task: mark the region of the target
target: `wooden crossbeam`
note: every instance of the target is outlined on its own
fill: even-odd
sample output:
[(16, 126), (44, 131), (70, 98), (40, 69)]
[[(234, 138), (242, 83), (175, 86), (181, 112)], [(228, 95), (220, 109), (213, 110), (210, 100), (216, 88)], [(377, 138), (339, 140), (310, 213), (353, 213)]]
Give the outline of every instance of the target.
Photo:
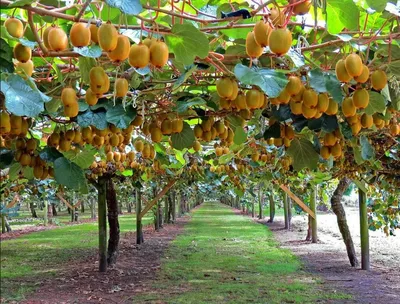
[(19, 196), (20, 195), (16, 194), (13, 199), (6, 207), (8, 209), (13, 207), (19, 200)]
[(303, 202), (293, 193), (284, 185), (280, 184), (279, 187), (288, 194), (291, 199), (295, 202), (307, 213), (313, 218), (315, 219), (315, 215), (313, 211)]
[(71, 210), (74, 210), (75, 206), (72, 205), (64, 198), (63, 197), (60, 193), (56, 193), (57, 197), (59, 197), (61, 201), (67, 205)]
[(157, 194), (156, 197), (147, 204), (143, 211), (142, 210), (139, 216), (141, 220), (142, 217), (143, 218), (146, 213), (157, 203), (159, 199), (165, 195), (171, 187), (175, 184), (176, 180), (171, 180), (162, 190), (162, 191)]

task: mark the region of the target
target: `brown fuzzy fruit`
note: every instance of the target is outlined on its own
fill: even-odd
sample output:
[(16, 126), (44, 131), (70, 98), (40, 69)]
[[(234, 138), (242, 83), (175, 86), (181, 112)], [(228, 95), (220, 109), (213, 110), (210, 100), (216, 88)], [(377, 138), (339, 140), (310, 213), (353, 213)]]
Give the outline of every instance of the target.
[(118, 97), (125, 97), (129, 89), (129, 85), (128, 81), (124, 78), (117, 78), (115, 82), (115, 96)]
[(375, 70), (371, 75), (371, 84), (374, 89), (378, 91), (382, 90), (386, 85), (387, 83), (387, 77), (385, 72), (381, 70)]
[(360, 75), (356, 77), (353, 77), (355, 78), (353, 79), (359, 83), (366, 83), (364, 82), (368, 81), (369, 77), (369, 68), (365, 65), (363, 65), (363, 67), (361, 75)]
[(255, 25), (254, 30), (254, 38), (256, 42), (256, 43), (262, 47), (264, 47), (268, 46), (268, 38), (271, 31), (271, 28), (269, 24), (264, 22), (263, 20), (259, 20)]
[(73, 88), (69, 87), (70, 88), (64, 88), (62, 91), (61, 96), (61, 100), (63, 104), (66, 107), (75, 104), (77, 104), (77, 100), (78, 100), (75, 90)]
[(256, 89), (251, 89), (246, 92), (246, 104), (248, 109), (257, 109), (259, 106), (259, 91)]
[(367, 90), (365, 89), (358, 89), (354, 92), (353, 97), (353, 102), (356, 108), (359, 109), (364, 109), (368, 106), (369, 102), (369, 94)]
[(312, 89), (306, 89), (303, 94), (303, 104), (309, 108), (314, 108), (317, 106), (318, 102), (318, 94)]
[(161, 141), (163, 133), (162, 135), (162, 133), (161, 129), (158, 127), (156, 127), (151, 129), (151, 138), (153, 142), (157, 143)]
[(329, 106), (329, 98), (327, 94), (325, 93), (320, 93), (318, 96), (318, 101), (317, 108), (319, 112), (324, 113), (326, 112)]
[(336, 115), (338, 111), (338, 103), (336, 102), (331, 98), (329, 100), (329, 104), (328, 109), (324, 112), (328, 115)]
[(48, 43), (52, 51), (53, 50), (58, 52), (59, 51), (64, 51), (68, 46), (68, 38), (66, 34), (62, 29), (57, 27), (54, 27), (49, 31), (48, 36)]
[(351, 77), (347, 71), (345, 64), (345, 61), (342, 59), (340, 59), (336, 64), (335, 70), (337, 79), (341, 82), (342, 82), (346, 83), (350, 81), (352, 77)]
[(118, 35), (116, 48), (110, 52), (106, 53), (110, 60), (111, 60), (118, 63), (123, 61), (127, 59), (129, 55), (130, 49), (130, 42), (128, 37), (123, 35)]
[(303, 102), (302, 107), (302, 114), (305, 118), (310, 119), (316, 116), (317, 112), (317, 108), (311, 108), (307, 107)]
[(286, 89), (288, 93), (292, 96), (294, 96), (298, 94), (301, 91), (302, 87), (302, 83), (300, 78), (296, 76), (290, 76), (288, 80), (290, 80), (289, 81), (286, 86)]
[(254, 32), (250, 32), (247, 34), (246, 41), (246, 52), (249, 57), (254, 58), (258, 58), (263, 52), (263, 47), (256, 42)]
[(344, 99), (342, 105), (342, 111), (345, 117), (351, 117), (355, 115), (356, 113), (356, 108), (351, 97), (348, 97)]
[(325, 146), (322, 146), (320, 152), (321, 157), (326, 160), (328, 160), (330, 157), (331, 156), (329, 147)]
[(365, 113), (361, 116), (361, 120), (360, 121), (363, 128), (371, 128), (374, 122), (373, 123), (373, 119), (372, 115), (369, 115)]
[(12, 17), (10, 18), (9, 18), (5, 21), (4, 25), (7, 31), (10, 35), (11, 36), (15, 38), (20, 38), (22, 37), (24, 32), (24, 28), (23, 24), (19, 19)]
[(99, 26), (98, 28), (96, 24), (91, 24), (89, 28), (91, 35), (91, 40), (93, 43), (98, 44), (98, 34)]
[(302, 114), (302, 103), (300, 102), (296, 102), (293, 100), (291, 100), (290, 103), (290, 107), (291, 111), (293, 114), (298, 115)]
[(86, 23), (84, 23), (78, 22), (73, 24), (70, 31), (70, 40), (72, 45), (76, 47), (84, 47), (89, 45), (91, 41), (91, 32), (89, 26), (88, 28)]
[(17, 62), (16, 64), (16, 68), (19, 68), (23, 70), (28, 77), (32, 76), (34, 69), (34, 65), (32, 61), (33, 60), (29, 60), (25, 62)]
[(76, 103), (69, 106), (68, 107), (64, 106), (64, 115), (67, 117), (76, 117), (78, 115), (79, 111), (79, 107), (78, 103)]
[(7, 112), (3, 111), (0, 114), (0, 133), (1, 135), (9, 133), (11, 130), (10, 116)]
[(178, 133), (182, 132), (184, 124), (183, 126), (183, 120), (179, 118), (175, 118), (177, 119), (173, 119), (171, 123), (172, 131), (174, 133)]
[(400, 133), (400, 126), (399, 124), (395, 124), (395, 123), (391, 125), (389, 130), (392, 136), (398, 136)]
[(99, 27), (98, 32), (98, 41), (99, 45), (104, 51), (109, 52), (113, 51), (117, 46), (118, 40), (118, 32), (115, 27), (115, 26), (109, 23), (104, 23)]
[(218, 95), (222, 98), (227, 98), (231, 96), (233, 94), (234, 86), (233, 82), (228, 78), (221, 78), (216, 81), (216, 88)]
[(25, 46), (20, 43), (17, 43), (14, 48), (13, 52), (14, 54), (14, 58), (23, 63), (24, 63), (31, 59), (31, 57), (32, 53), (31, 48)]
[(94, 106), (93, 105), (97, 104), (98, 100), (97, 95), (93, 93), (91, 89), (89, 88), (86, 92), (85, 99), (86, 103), (90, 106)]
[(167, 46), (164, 42), (160, 41), (156, 41), (151, 44), (150, 51), (150, 61), (155, 67), (160, 68), (164, 66), (167, 62), (169, 57), (169, 51)]
[(307, 1), (299, 0), (290, 0), (289, 3), (291, 4), (295, 3), (300, 2), (300, 3), (293, 6), (293, 11), (291, 12), (295, 15), (303, 15), (308, 13), (310, 9), (312, 2), (311, 0), (305, 0)]
[(269, 37), (269, 44), (270, 50), (274, 53), (279, 56), (286, 54), (289, 50), (291, 46), (292, 42), (292, 33), (286, 28), (279, 28), (272, 30), (272, 31)]
[(53, 26), (49, 26), (51, 27), (48, 27), (44, 30), (43, 35), (43, 42), (45, 46), (49, 51), (52, 50), (52, 49), (50, 45), (48, 40), (49, 32), (56, 27)]
[(359, 55), (354, 53), (349, 55), (348, 55), (345, 60), (345, 66), (348, 74), (353, 77), (357, 77), (361, 75), (363, 70), (363, 64), (361, 59)]
[(324, 145), (330, 147), (334, 146), (336, 144), (337, 140), (336, 135), (335, 137), (334, 133), (326, 133), (323, 140), (324, 141)]
[(90, 71), (89, 76), (91, 87), (93, 86), (94, 87), (98, 89), (102, 87), (103, 86), (105, 81), (106, 81), (105, 78), (109, 78), (102, 67), (93, 67)]
[(274, 7), (270, 9), (270, 19), (274, 26), (276, 27), (280, 27), (284, 25), (286, 18), (282, 11), (275, 7)]

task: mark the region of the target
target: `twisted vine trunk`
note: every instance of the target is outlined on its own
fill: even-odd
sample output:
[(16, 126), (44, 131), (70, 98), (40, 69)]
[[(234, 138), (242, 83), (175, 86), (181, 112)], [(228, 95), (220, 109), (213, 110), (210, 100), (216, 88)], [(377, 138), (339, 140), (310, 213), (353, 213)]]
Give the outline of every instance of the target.
[(333, 211), (336, 215), (339, 228), (343, 238), (346, 248), (349, 260), (352, 267), (358, 267), (358, 262), (354, 246), (349, 228), (347, 222), (345, 211), (343, 206), (341, 202), (343, 194), (350, 184), (350, 179), (346, 178), (342, 178), (339, 183), (331, 199), (331, 207)]
[(117, 201), (116, 194), (113, 182), (111, 178), (108, 178), (106, 185), (106, 195), (108, 214), (109, 231), (109, 235), (107, 255), (107, 264), (110, 265), (115, 264), (118, 256), (118, 251), (120, 235), (120, 230), (118, 216), (118, 205)]

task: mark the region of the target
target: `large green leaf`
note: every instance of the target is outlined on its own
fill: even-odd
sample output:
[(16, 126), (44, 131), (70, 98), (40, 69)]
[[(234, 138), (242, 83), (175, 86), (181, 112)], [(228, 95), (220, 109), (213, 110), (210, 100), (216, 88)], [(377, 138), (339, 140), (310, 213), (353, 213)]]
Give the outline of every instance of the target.
[[(25, 116), (32, 117), (36, 116), (44, 110), (44, 103), (51, 99), (36, 89), (32, 88), (27, 81), (20, 76), (15, 74), (8, 76), (5, 81), (1, 81), (1, 91), (4, 93), (6, 102), (6, 108), (12, 113), (19, 116)], [(49, 99), (45, 99), (45, 97)]]
[(47, 146), (39, 153), (41, 159), (42, 159), (47, 162), (53, 162), (57, 159), (63, 156), (56, 148)]
[(370, 8), (371, 8), (377, 11), (378, 12), (382, 12), (385, 8), (388, 1), (389, 0), (366, 0), (366, 2)]
[(365, 113), (372, 115), (378, 112), (379, 113), (383, 113), (386, 109), (386, 104), (384, 96), (377, 92), (371, 91), (369, 91), (369, 103), (366, 109), (365, 108)]
[(345, 28), (348, 30), (359, 30), (359, 18), (360, 12), (357, 6), (353, 0), (328, 0), (326, 5), (327, 19), (327, 29), (330, 34), (337, 34)]
[(78, 48), (80, 47), (74, 47), (74, 51), (79, 54), (85, 57), (96, 58), (100, 57), (102, 54), (102, 49), (97, 45), (90, 45), (92, 46)]
[(199, 97), (195, 97), (191, 99), (186, 101), (187, 100), (180, 100), (176, 102), (175, 112), (176, 111), (179, 113), (183, 113), (187, 111), (190, 107), (195, 106), (205, 105), (207, 103), (203, 98)]
[(64, 153), (64, 156), (71, 161), (76, 164), (83, 169), (87, 169), (93, 162), (95, 159), (94, 155), (96, 154), (96, 150), (94, 148), (90, 148), (88, 149), (87, 149), (77, 153), (71, 150), (67, 152)]
[(92, 58), (88, 57), (81, 57), (83, 56), (79, 57), (79, 66), (81, 77), (84, 83), (89, 84), (90, 84), (90, 80), (89, 75), (91, 68), (95, 67), (96, 65), (96, 60)]
[(107, 122), (114, 124), (117, 128), (123, 129), (127, 128), (134, 119), (136, 117), (137, 111), (133, 107), (129, 106), (124, 109), (123, 105), (116, 105), (115, 107), (111, 107), (107, 110), (106, 114), (106, 118)]
[(180, 75), (176, 80), (173, 85), (173, 90), (174, 90), (181, 86), (193, 73), (193, 72), (197, 70), (197, 66), (194, 64), (185, 69), (185, 72)]
[(30, 5), (37, 0), (18, 0), (13, 2), (8, 5), (9, 8), (16, 7), (21, 7), (26, 5)]
[(247, 136), (247, 135), (243, 128), (241, 127), (237, 127), (235, 131), (233, 140), (236, 145), (240, 145), (246, 142)]
[(82, 191), (87, 189), (87, 184), (84, 172), (81, 167), (64, 157), (59, 157), (61, 158), (56, 159), (54, 163), (54, 169), (55, 179), (58, 183), (67, 187), (73, 190), (77, 190)]
[(325, 92), (327, 91), (325, 79), (323, 73), (321, 69), (317, 68), (316, 69), (310, 70), (308, 73), (310, 87), (314, 89), (317, 92), (322, 93), (320, 92)]
[(4, 148), (0, 148), (0, 169), (3, 169), (8, 167), (12, 162), (14, 158), (14, 151)]
[(171, 139), (172, 143), (172, 147), (178, 150), (182, 150), (185, 148), (190, 148), (192, 147), (195, 140), (194, 132), (193, 131), (189, 125), (185, 121), (183, 124), (183, 128), (182, 132), (178, 133), (172, 134)]
[(19, 162), (15, 162), (17, 163), (12, 164), (9, 169), (8, 176), (9, 174), (9, 179), (12, 181), (16, 180), (19, 176), (19, 174), (22, 168), (22, 166)]
[(293, 163), (292, 163), (294, 170), (299, 171), (304, 168), (316, 169), (319, 158), (318, 154), (315, 150), (313, 144), (309, 140), (302, 138), (300, 139), (297, 138), (293, 139), (289, 148), (286, 153), (292, 157)]
[(84, 127), (93, 126), (100, 130), (104, 130), (107, 126), (106, 113), (105, 111), (99, 111), (95, 112), (90, 110), (87, 110), (87, 111), (83, 113), (78, 115), (77, 120), (78, 123), (80, 127)]
[(106, 3), (111, 6), (117, 8), (123, 13), (124, 13), (128, 15), (137, 15), (141, 13), (143, 9), (140, 0), (106, 0)]
[(194, 25), (186, 23), (188, 24), (175, 24), (172, 28), (172, 34), (167, 36), (166, 39), (167, 44), (170, 49), (174, 54), (176, 60), (186, 65), (190, 65), (193, 63), (196, 56), (203, 59), (208, 56), (209, 48), (209, 43), (206, 35), (198, 30)]
[(324, 74), (326, 88), (328, 93), (329, 93), (334, 100), (340, 104), (341, 104), (343, 97), (343, 92), (341, 87), (341, 83), (340, 83), (335, 75), (326, 73), (328, 74)]
[(281, 72), (271, 69), (261, 69), (249, 68), (241, 64), (236, 64), (234, 71), (235, 75), (240, 82), (247, 85), (257, 85), (261, 89), (270, 97), (277, 97), (280, 93), (285, 87), (288, 82), (285, 75)]
[(14, 70), (14, 65), (12, 61), (13, 57), (13, 50), (9, 45), (4, 39), (0, 39), (0, 72), (7, 72), (12, 73)]
[(375, 155), (375, 151), (373, 147), (369, 142), (367, 137), (364, 135), (363, 134), (360, 138), (361, 151), (361, 155), (362, 159), (367, 160), (369, 160), (373, 159)]

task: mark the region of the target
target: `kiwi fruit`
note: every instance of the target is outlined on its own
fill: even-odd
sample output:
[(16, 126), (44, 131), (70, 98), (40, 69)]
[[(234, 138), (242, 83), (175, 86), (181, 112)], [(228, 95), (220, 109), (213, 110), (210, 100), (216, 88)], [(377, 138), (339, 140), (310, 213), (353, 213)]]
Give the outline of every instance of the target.
[(167, 62), (169, 57), (169, 51), (167, 46), (164, 42), (160, 41), (156, 41), (151, 44), (150, 51), (150, 60), (151, 64), (158, 68), (160, 68), (164, 66)]
[(130, 49), (130, 42), (128, 37), (123, 35), (118, 35), (116, 48), (111, 51), (107, 53), (108, 58), (114, 62), (119, 63), (127, 59), (129, 55)]
[(341, 59), (336, 63), (335, 70), (337, 79), (341, 82), (347, 83), (348, 82), (352, 79), (352, 76), (348, 73), (345, 65), (345, 61), (342, 59)]
[(24, 32), (24, 28), (23, 24), (19, 19), (12, 17), (10, 18), (8, 18), (4, 23), (4, 25), (9, 35), (15, 38), (20, 38), (23, 36)]
[(359, 55), (354, 53), (353, 53), (349, 55), (348, 55), (345, 60), (345, 67), (348, 74), (352, 77), (357, 77), (361, 75), (363, 70), (363, 64), (361, 59)]
[(371, 75), (371, 84), (373, 88), (374, 89), (378, 91), (382, 90), (386, 85), (387, 83), (387, 77), (385, 72), (381, 70), (375, 70)]
[(276, 55), (281, 56), (287, 53), (289, 50), (291, 46), (292, 42), (292, 33), (286, 28), (277, 28), (273, 30), (272, 30), (270, 35), (269, 38), (269, 45), (271, 52), (275, 53)]
[(89, 26), (88, 28), (86, 23), (84, 23), (78, 22), (73, 24), (70, 31), (70, 40), (72, 45), (76, 47), (84, 47), (89, 45), (91, 41), (91, 32)]
[(20, 43), (17, 43), (14, 48), (13, 52), (14, 56), (15, 59), (23, 63), (25, 63), (30, 60), (32, 55), (32, 51), (31, 48), (27, 47)]
[(254, 28), (253, 33), (254, 31), (254, 38), (256, 43), (262, 47), (264, 47), (268, 46), (268, 38), (271, 31), (271, 29), (270, 25), (262, 20), (260, 20), (255, 24)]
[(100, 47), (106, 52), (110, 52), (114, 50), (117, 46), (118, 40), (118, 32), (114, 25), (110, 23), (104, 23), (99, 27), (98, 32), (98, 42)]
[(61, 28), (57, 27), (52, 27), (48, 34), (47, 40), (51, 50), (59, 52), (59, 51), (63, 51), (68, 48), (68, 38), (66, 34)]
[(257, 58), (261, 56), (263, 52), (263, 47), (256, 42), (254, 32), (250, 32), (247, 34), (246, 41), (246, 52), (249, 57), (253, 58)]

